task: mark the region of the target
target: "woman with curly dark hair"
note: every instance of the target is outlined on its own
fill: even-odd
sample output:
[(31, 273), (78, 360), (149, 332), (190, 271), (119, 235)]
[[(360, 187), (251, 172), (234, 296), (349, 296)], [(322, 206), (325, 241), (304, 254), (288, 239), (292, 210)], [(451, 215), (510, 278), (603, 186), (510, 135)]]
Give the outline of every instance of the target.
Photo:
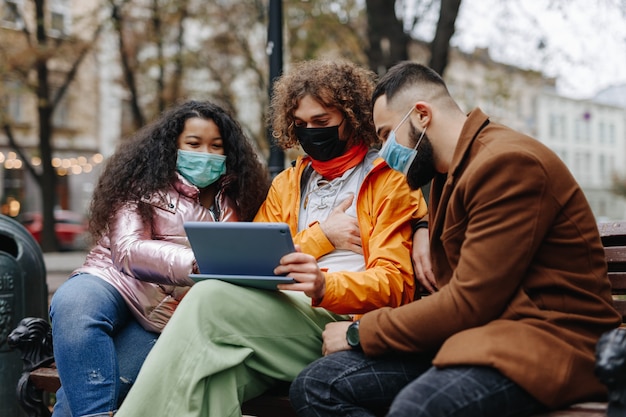
[(53, 332), (55, 358), (62, 384), (58, 394), (53, 416), (110, 416), (132, 384), (145, 357), (182, 298), (193, 282), (188, 276), (197, 269), (193, 253), (189, 246), (183, 226), (186, 221), (250, 221), (265, 198), (270, 181), (266, 170), (237, 122), (221, 107), (207, 101), (188, 101), (171, 108), (155, 121), (140, 130), (129, 140), (121, 144), (109, 160), (94, 192), (90, 216), (90, 231), (95, 242), (84, 263), (54, 294), (50, 310)]

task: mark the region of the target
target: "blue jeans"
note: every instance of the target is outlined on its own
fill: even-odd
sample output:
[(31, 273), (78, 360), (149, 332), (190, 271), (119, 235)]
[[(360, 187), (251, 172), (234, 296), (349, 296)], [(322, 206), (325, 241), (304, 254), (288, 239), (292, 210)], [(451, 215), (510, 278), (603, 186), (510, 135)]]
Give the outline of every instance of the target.
[(57, 400), (53, 413), (54, 417), (110, 416), (118, 407), (134, 381), (145, 358), (157, 339), (158, 334), (147, 331), (135, 320), (120, 293), (111, 285), (100, 278), (87, 274), (79, 274), (66, 281), (55, 293), (51, 301), (50, 314), (52, 324), (54, 355), (62, 385), (57, 394)]
[(304, 369), (292, 383), (290, 391), (290, 400), (298, 415), (304, 417), (312, 416), (319, 417), (325, 416), (360, 417), (379, 415), (388, 408), (387, 417), (444, 417), (448, 416), (483, 417), (529, 416), (546, 408), (517, 385), (493, 368), (473, 366), (462, 366), (438, 369), (430, 365), (431, 356), (409, 356), (397, 355), (393, 357), (372, 359), (354, 351), (346, 351), (333, 354), (317, 360)]

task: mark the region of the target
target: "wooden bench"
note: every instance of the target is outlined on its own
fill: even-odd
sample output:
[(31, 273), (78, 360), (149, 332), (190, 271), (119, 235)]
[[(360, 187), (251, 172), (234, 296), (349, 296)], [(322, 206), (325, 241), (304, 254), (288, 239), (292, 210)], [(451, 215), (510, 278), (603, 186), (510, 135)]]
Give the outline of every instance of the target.
[[(21, 346), (14, 340), (12, 347), (21, 350), (24, 363), (24, 372), (18, 383), (18, 400), (30, 417), (44, 417), (51, 416), (44, 396), (55, 391), (61, 386), (52, 356), (51, 339), (48, 322), (42, 319), (27, 318), (21, 322), (31, 320), (40, 327), (40, 334), (34, 336), (30, 333), (29, 338), (36, 341), (33, 348)], [(624, 320), (626, 316), (626, 221), (600, 223), (599, 228), (605, 250), (605, 254), (609, 268), (609, 273), (615, 305)], [(285, 383), (259, 397), (246, 402), (242, 405), (242, 414), (260, 417), (296, 417), (295, 413), (290, 406), (287, 391), (288, 385)], [(576, 404), (565, 409), (539, 415), (535, 417), (607, 417), (607, 403), (588, 403)], [(615, 370), (621, 373), (623, 379), (618, 388), (609, 386), (610, 398), (609, 417), (626, 415), (626, 366), (623, 362), (622, 368)], [(626, 355), (626, 346), (621, 345), (622, 353), (622, 363)], [(12, 334), (18, 330), (19, 326)]]

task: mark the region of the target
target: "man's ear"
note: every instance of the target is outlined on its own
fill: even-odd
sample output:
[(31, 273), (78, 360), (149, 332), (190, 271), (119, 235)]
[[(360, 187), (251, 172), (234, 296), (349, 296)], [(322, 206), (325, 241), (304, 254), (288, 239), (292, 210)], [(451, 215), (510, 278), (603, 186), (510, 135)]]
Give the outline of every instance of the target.
[(432, 114), (432, 109), (429, 103), (422, 101), (420, 101), (414, 104), (415, 109), (414, 113), (415, 113), (418, 119), (419, 123), (422, 128), (430, 123), (431, 118)]

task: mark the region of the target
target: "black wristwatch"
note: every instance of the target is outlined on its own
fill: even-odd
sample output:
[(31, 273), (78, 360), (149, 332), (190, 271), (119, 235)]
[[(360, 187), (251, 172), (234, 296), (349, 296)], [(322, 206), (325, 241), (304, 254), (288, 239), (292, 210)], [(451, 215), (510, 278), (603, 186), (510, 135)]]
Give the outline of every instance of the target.
[(346, 337), (347, 342), (350, 347), (355, 350), (362, 350), (361, 348), (359, 332), (359, 326), (360, 322), (358, 320), (349, 325), (347, 330)]

